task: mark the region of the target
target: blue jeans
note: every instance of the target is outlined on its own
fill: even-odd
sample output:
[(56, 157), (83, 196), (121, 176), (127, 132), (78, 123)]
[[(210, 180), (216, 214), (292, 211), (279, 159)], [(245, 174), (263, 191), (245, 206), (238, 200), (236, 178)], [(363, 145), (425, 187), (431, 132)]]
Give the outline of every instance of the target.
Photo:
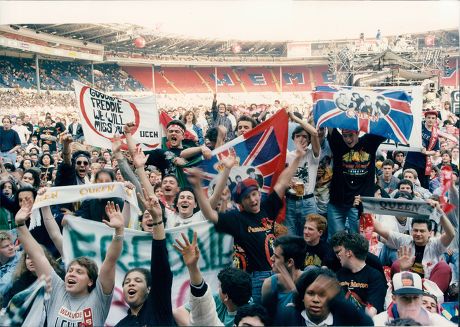
[(359, 220), (358, 211), (356, 208), (343, 205), (336, 205), (329, 202), (327, 211), (328, 221), (328, 240), (330, 241), (333, 235), (337, 232), (345, 229), (346, 225), (349, 232), (359, 232)]
[(290, 235), (303, 236), (303, 230), (307, 214), (317, 213), (317, 208), (316, 203), (314, 197), (306, 199), (300, 199), (286, 198), (286, 214), (284, 223), (287, 228)]
[(250, 274), (251, 275), (252, 285), (252, 295), (253, 303), (256, 303), (261, 304), (261, 291), (263, 283), (265, 279), (270, 277), (274, 274), (273, 273), (272, 271), (255, 271)]
[(388, 247), (384, 244), (379, 255), (379, 258), (383, 266), (390, 266), (397, 260), (398, 260), (397, 250)]
[(458, 283), (459, 279), (459, 269), (458, 265), (459, 261), (458, 262), (459, 256), (459, 254), (458, 249), (456, 252), (455, 250), (451, 256), (450, 256), (446, 253), (444, 253), (444, 257), (447, 264), (448, 263), (452, 270), (452, 275), (451, 284), (455, 282), (456, 283)]

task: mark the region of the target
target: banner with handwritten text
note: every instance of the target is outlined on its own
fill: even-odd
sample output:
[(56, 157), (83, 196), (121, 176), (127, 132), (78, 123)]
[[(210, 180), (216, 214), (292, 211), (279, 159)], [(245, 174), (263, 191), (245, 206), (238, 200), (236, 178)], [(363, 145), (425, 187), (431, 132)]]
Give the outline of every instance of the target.
[[(214, 292), (218, 292), (218, 284), (217, 275), (220, 270), (231, 264), (233, 239), (230, 235), (216, 233), (214, 225), (207, 222), (202, 222), (166, 230), (166, 239), (171, 269), (173, 274), (172, 301), (173, 308), (181, 305), (188, 301), (189, 295), (189, 275), (180, 255), (172, 246), (176, 238), (180, 239), (180, 233), (185, 233), (192, 240), (194, 230), (198, 235), (198, 244), (200, 251), (200, 260), (199, 265), (204, 278)], [(64, 241), (63, 243), (65, 262), (70, 262), (74, 257), (86, 256), (96, 261), (99, 267), (112, 240), (113, 230), (101, 223), (74, 217), (68, 221), (63, 231)], [(116, 273), (116, 280), (111, 309), (105, 325), (113, 326), (125, 316), (128, 308), (123, 299), (122, 281), (126, 272), (130, 269), (137, 267), (150, 268), (151, 244), (152, 237), (150, 233), (143, 232), (125, 228), (125, 233), (122, 253), (117, 262)], [(161, 283), (161, 280), (152, 280), (151, 292), (155, 292), (155, 284)]]
[(124, 140), (123, 129), (123, 125), (129, 122), (133, 122), (135, 126), (132, 134), (135, 141), (145, 147), (150, 148), (155, 147), (161, 143), (162, 132), (162, 128), (159, 122), (159, 116), (154, 95), (140, 98), (124, 99), (109, 95), (74, 80), (74, 88), (77, 100), (81, 122), (85, 138), (86, 143), (90, 145), (106, 148), (111, 148), (111, 140), (115, 134), (121, 135)]

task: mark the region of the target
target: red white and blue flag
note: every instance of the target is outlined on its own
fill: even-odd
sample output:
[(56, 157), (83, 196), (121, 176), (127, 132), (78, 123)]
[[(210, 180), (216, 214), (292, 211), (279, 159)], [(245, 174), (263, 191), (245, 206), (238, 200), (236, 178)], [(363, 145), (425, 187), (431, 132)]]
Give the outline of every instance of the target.
[(315, 123), (317, 127), (331, 127), (356, 130), (366, 133), (380, 135), (392, 140), (400, 144), (409, 144), (412, 136), (414, 132), (414, 128), (419, 121), (416, 117), (414, 98), (410, 91), (392, 88), (359, 88), (347, 86), (318, 86), (313, 94), (314, 109), (313, 110)]
[(214, 186), (223, 167), (220, 161), (227, 156), (232, 155), (236, 157), (238, 161), (238, 165), (232, 168), (227, 184), (231, 192), (238, 182), (247, 178), (253, 178), (258, 182), (263, 198), (268, 195), (285, 166), (287, 146), (288, 116), (284, 110), (280, 110), (269, 119), (245, 134), (229, 142), (214, 150), (211, 159), (201, 161), (198, 165), (204, 172), (203, 188), (211, 195)]

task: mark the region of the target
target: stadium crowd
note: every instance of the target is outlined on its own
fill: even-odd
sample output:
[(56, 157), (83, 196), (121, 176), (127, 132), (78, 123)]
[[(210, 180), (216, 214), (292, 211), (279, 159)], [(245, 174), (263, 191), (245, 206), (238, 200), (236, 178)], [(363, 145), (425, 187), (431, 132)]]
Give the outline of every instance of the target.
[[(91, 65), (85, 65), (74, 62), (69, 62), (45, 60), (40, 60), (39, 64), (40, 78), (40, 86), (42, 90), (53, 91), (68, 91), (73, 90), (72, 82), (74, 79), (85, 83), (92, 82)], [(36, 88), (36, 65), (34, 60), (26, 58), (17, 58), (0, 56), (0, 88), (13, 88), (32, 89)], [(98, 89), (110, 92), (113, 91), (125, 91), (144, 90), (143, 86), (136, 80), (123, 71), (118, 65), (110, 64), (94, 65), (94, 84)]]
[[(0, 103), (15, 99), (8, 107), (15, 113), (3, 115), (0, 130), (1, 205), (0, 210), (0, 291), (3, 308), (0, 325), (12, 324), (25, 298), (45, 274), (51, 295), (44, 303), (45, 309), (29, 319), (48, 326), (67, 325), (104, 326), (114, 293), (116, 263), (123, 250), (124, 232), (128, 227), (124, 212), (129, 206), (121, 198), (97, 199), (40, 208), (42, 224), (29, 230), (33, 201), (51, 187), (122, 181), (127, 189), (136, 189), (142, 210), (139, 216), (139, 229), (152, 234), (151, 269), (133, 268), (124, 275), (122, 287), (128, 314), (116, 326), (172, 325), (249, 326), (401, 325), (452, 326), (458, 322), (458, 209), (446, 210), (448, 203), (458, 207), (458, 117), (451, 113), (441, 117), (441, 111), (450, 111), (450, 104), (425, 110), (422, 126), (422, 152), (386, 151), (377, 150), (386, 138), (377, 135), (313, 126), (310, 104), (298, 107), (277, 101), (268, 105), (231, 105), (219, 101), (217, 96), (201, 107), (164, 107), (172, 119), (166, 126), (166, 146), (145, 153), (135, 145), (132, 136), (133, 124), (126, 123), (123, 130), (129, 148), (123, 150), (119, 137), (114, 137), (111, 149), (100, 149), (87, 144), (78, 116), (59, 109), (76, 103), (72, 95), (30, 94), (15, 90), (0, 93)], [(230, 173), (238, 163), (232, 153), (221, 160), (222, 172), (209, 199), (202, 189), (203, 171), (189, 167), (185, 183), (178, 176), (180, 168), (200, 156), (209, 160), (212, 150), (250, 131), (280, 110), (285, 110), (290, 118), (289, 132), (290, 143), (285, 166), (267, 198), (262, 199), (260, 177), (254, 169), (233, 185), (226, 184)], [(217, 232), (231, 235), (234, 240), (234, 264), (218, 272), (219, 289), (212, 290), (199, 269), (200, 254), (196, 232), (191, 239), (184, 234), (173, 245), (182, 258), (190, 279), (190, 296), (186, 305), (174, 309), (171, 299), (172, 275), (166, 245), (166, 229), (206, 220), (213, 224)], [(62, 228), (70, 214), (108, 225), (114, 232), (100, 268), (89, 257), (80, 257), (67, 262), (63, 254)], [(397, 216), (388, 214), (363, 214), (363, 196), (429, 203), (431, 216)], [(55, 109), (48, 112), (18, 111), (18, 107), (30, 107), (55, 98)], [(447, 313), (446, 305), (453, 302), (457, 315)], [(452, 172), (448, 184), (442, 174), (445, 170)], [(51, 79), (57, 72), (49, 66), (46, 72)]]

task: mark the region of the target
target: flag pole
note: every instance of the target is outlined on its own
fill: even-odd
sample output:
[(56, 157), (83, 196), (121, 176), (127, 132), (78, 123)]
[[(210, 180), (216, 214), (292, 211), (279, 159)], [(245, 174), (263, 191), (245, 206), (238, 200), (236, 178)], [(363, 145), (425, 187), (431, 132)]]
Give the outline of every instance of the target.
[(279, 67), (279, 73), (280, 85), (281, 95), (283, 92), (283, 87), (282, 72), (282, 66)]
[(153, 63), (152, 68), (152, 91), (155, 96), (156, 94), (155, 78), (154, 72), (155, 74), (155, 66)]
[(215, 66), (214, 74), (215, 80), (215, 94), (217, 94), (217, 89), (218, 85), (217, 80), (217, 66)]

